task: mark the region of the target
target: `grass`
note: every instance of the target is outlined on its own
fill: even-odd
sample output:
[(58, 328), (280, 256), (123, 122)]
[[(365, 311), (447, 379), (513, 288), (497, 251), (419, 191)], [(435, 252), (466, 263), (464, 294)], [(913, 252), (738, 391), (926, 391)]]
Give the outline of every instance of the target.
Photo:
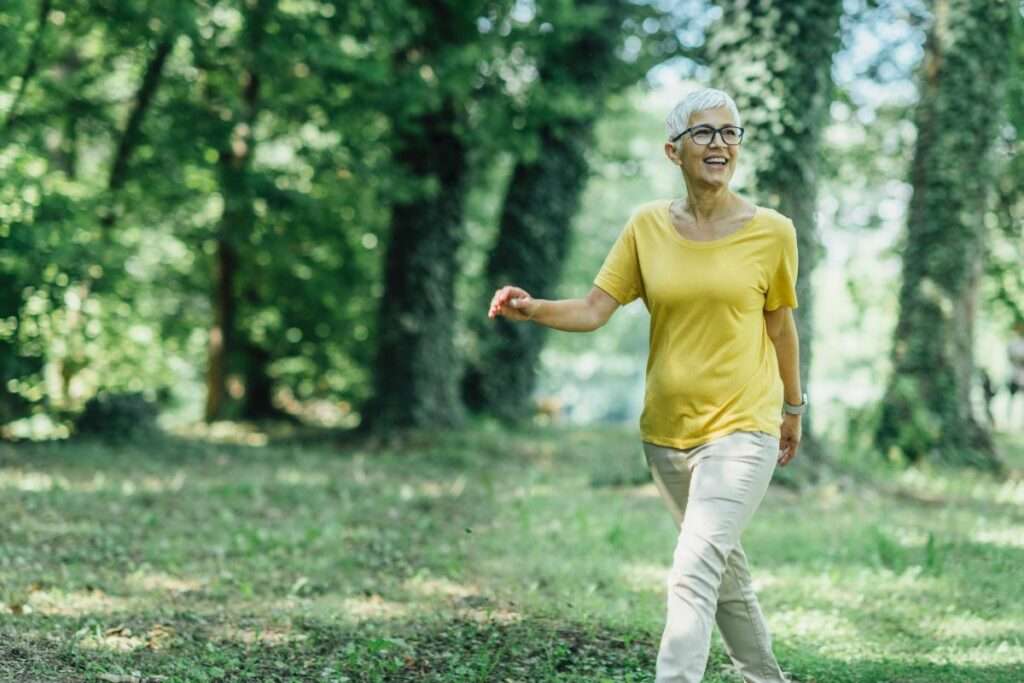
[[(415, 435), (390, 445), (294, 439), (247, 446), (168, 438), (117, 446), (88, 441), (0, 447), (0, 682), (104, 681), (651, 681), (664, 614), (664, 581), (675, 542), (674, 525), (648, 478), (633, 431), (539, 428), (512, 434), (481, 424), (460, 432)], [(1024, 441), (1009, 442), (1016, 473), (1002, 482), (982, 474), (927, 468), (900, 470), (869, 456), (845, 459), (844, 475), (801, 492), (773, 487), (743, 539), (782, 667), (805, 683), (1019, 683), (1024, 680), (1024, 478)], [(738, 683), (716, 634), (706, 682)]]

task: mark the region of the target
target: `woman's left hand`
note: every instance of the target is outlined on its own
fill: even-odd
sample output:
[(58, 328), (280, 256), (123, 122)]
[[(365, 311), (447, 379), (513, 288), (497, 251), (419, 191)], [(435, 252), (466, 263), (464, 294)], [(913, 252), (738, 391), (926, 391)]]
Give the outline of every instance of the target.
[(796, 454), (801, 438), (801, 427), (802, 415), (784, 414), (783, 420), (780, 426), (780, 451), (778, 459), (778, 465), (783, 466), (789, 463)]

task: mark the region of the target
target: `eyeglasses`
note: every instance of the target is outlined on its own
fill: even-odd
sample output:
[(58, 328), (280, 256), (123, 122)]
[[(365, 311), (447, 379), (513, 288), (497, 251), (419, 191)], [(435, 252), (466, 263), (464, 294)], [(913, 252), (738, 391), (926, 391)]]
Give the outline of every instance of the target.
[(731, 125), (727, 125), (720, 128), (715, 128), (708, 125), (700, 125), (685, 130), (671, 139), (673, 143), (687, 133), (691, 132), (691, 138), (696, 144), (703, 145), (709, 145), (713, 140), (715, 135), (720, 133), (723, 143), (730, 146), (739, 145), (742, 141), (744, 133), (744, 128)]

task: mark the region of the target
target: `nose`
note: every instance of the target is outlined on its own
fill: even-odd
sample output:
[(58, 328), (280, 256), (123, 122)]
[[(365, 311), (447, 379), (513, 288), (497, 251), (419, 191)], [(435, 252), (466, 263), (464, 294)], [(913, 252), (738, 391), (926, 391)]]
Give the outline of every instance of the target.
[[(719, 148), (727, 146), (724, 140), (724, 132), (720, 130), (713, 130), (711, 139), (707, 145), (707, 147), (719, 147)], [(721, 140), (721, 145), (715, 142), (719, 139)]]

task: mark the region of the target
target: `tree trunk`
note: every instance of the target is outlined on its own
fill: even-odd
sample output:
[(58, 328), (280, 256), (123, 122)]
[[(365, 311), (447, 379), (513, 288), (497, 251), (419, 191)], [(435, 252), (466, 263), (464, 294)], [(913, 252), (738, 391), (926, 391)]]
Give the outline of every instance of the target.
[[(537, 159), (518, 159), (507, 189), (501, 213), (498, 239), (489, 255), (486, 273), (488, 299), (494, 287), (513, 283), (542, 298), (559, 284), (571, 245), (571, 228), (590, 174), (585, 153), (592, 141), (594, 128), (609, 95), (633, 85), (647, 71), (646, 59), (629, 63), (618, 55), (624, 24), (638, 8), (627, 0), (575, 0), (574, 10), (591, 17), (567, 39), (546, 41), (538, 48), (538, 78), (534, 105), (540, 112), (527, 111), (528, 115), (544, 117), (536, 130), (541, 152)], [(493, 321), (477, 317), (478, 354), (471, 361), (462, 386), (467, 405), (476, 412), (486, 412), (510, 422), (531, 418), (537, 408), (530, 401), (536, 384), (539, 359), (549, 329), (538, 325), (511, 322), (501, 317)], [(551, 92), (588, 104), (575, 112), (546, 109)], [(660, 38), (646, 35), (652, 43)]]
[[(568, 125), (548, 124), (540, 132), (542, 155), (535, 160), (519, 162), (514, 169), (502, 209), (498, 241), (489, 256), (486, 281), (495, 285), (516, 284), (539, 297), (557, 287), (571, 242), (571, 225), (589, 174), (584, 153), (592, 136), (593, 122), (585, 121)], [(507, 420), (521, 420), (532, 416), (534, 409), (530, 401), (536, 382), (536, 368), (548, 329), (537, 325), (512, 322), (500, 317), (480, 330), (480, 360), (469, 367), (463, 382), (463, 393), (468, 406), (475, 411), (485, 411)]]
[(457, 117), (454, 102), (446, 99), (439, 110), (419, 116), (418, 124), (400, 132), (396, 144), (396, 160), (412, 178), (436, 180), (435, 192), (393, 205), (385, 270), (385, 286), (380, 306), (377, 325), (378, 346), (375, 364), (375, 395), (364, 412), (365, 428), (377, 431), (409, 427), (439, 428), (459, 425), (465, 416), (458, 390), (459, 364), (453, 337), (456, 312), (452, 306), (457, 265), (456, 253), (463, 239), (463, 212), (466, 189), (467, 159), (464, 144), (456, 133)]
[(227, 392), (226, 387), (228, 368), (228, 350), (233, 348), (235, 324), (235, 309), (234, 284), (237, 267), (237, 255), (233, 245), (222, 236), (217, 241), (215, 261), (213, 307), (214, 311), (214, 324), (209, 332), (208, 355), (206, 386), (207, 390), (204, 419), (209, 422), (223, 417)]
[(242, 344), (241, 353), (243, 357), (245, 393), (242, 402), (240, 416), (245, 419), (258, 420), (289, 418), (290, 416), (273, 405), (273, 382), (269, 372), (269, 366), (273, 359), (271, 353), (262, 347), (247, 340)]
[(238, 334), (237, 328), (236, 274), (243, 264), (240, 248), (255, 218), (248, 176), (255, 142), (254, 131), (259, 105), (260, 83), (258, 68), (265, 24), (275, 5), (275, 0), (263, 0), (252, 6), (252, 12), (246, 19), (250, 66), (245, 71), (243, 79), (242, 104), (239, 119), (219, 153), (218, 177), (221, 194), (224, 198), (224, 210), (218, 230), (213, 294), (214, 322), (209, 335), (207, 374), (207, 395), (204, 419), (208, 422), (225, 417), (227, 394), (227, 380)]
[[(270, 350), (248, 338), (240, 340), (238, 353), (243, 375), (244, 391), (240, 408), (240, 418), (257, 421), (271, 419), (296, 420), (292, 415), (276, 407), (273, 402), (274, 383), (268, 368), (275, 358)], [(261, 300), (257, 288), (251, 284), (245, 288), (244, 301), (249, 306), (258, 307)]]
[[(813, 353), (814, 325), (813, 319), (814, 293), (810, 279), (821, 257), (822, 247), (816, 224), (817, 159), (821, 132), (827, 120), (831, 99), (831, 70), (833, 56), (838, 47), (842, 0), (827, 0), (812, 4), (766, 0), (754, 0), (748, 3), (722, 3), (723, 15), (708, 39), (708, 62), (712, 67), (713, 79), (736, 99), (748, 136), (744, 146), (744, 163), (752, 165), (756, 200), (790, 217), (796, 227), (799, 255), (797, 291), (799, 306), (794, 313), (800, 339), (801, 383), (811, 398), (815, 394), (809, 382)], [(813, 406), (803, 417), (801, 453), (810, 460), (821, 462), (825, 452), (813, 428)]]
[(929, 458), (949, 463), (999, 469), (1002, 465), (987, 429), (970, 408), (971, 382), (974, 373), (973, 334), (979, 273), (983, 263), (986, 201), (994, 180), (990, 154), (999, 114), (998, 103), (1006, 86), (1011, 6), (1004, 0), (937, 0), (923, 63), (920, 98), (916, 114), (917, 134), (911, 178), (913, 188), (903, 260), (903, 280), (899, 294), (900, 311), (892, 348), (893, 373), (883, 401), (876, 442), (885, 454), (900, 454), (912, 461)]

